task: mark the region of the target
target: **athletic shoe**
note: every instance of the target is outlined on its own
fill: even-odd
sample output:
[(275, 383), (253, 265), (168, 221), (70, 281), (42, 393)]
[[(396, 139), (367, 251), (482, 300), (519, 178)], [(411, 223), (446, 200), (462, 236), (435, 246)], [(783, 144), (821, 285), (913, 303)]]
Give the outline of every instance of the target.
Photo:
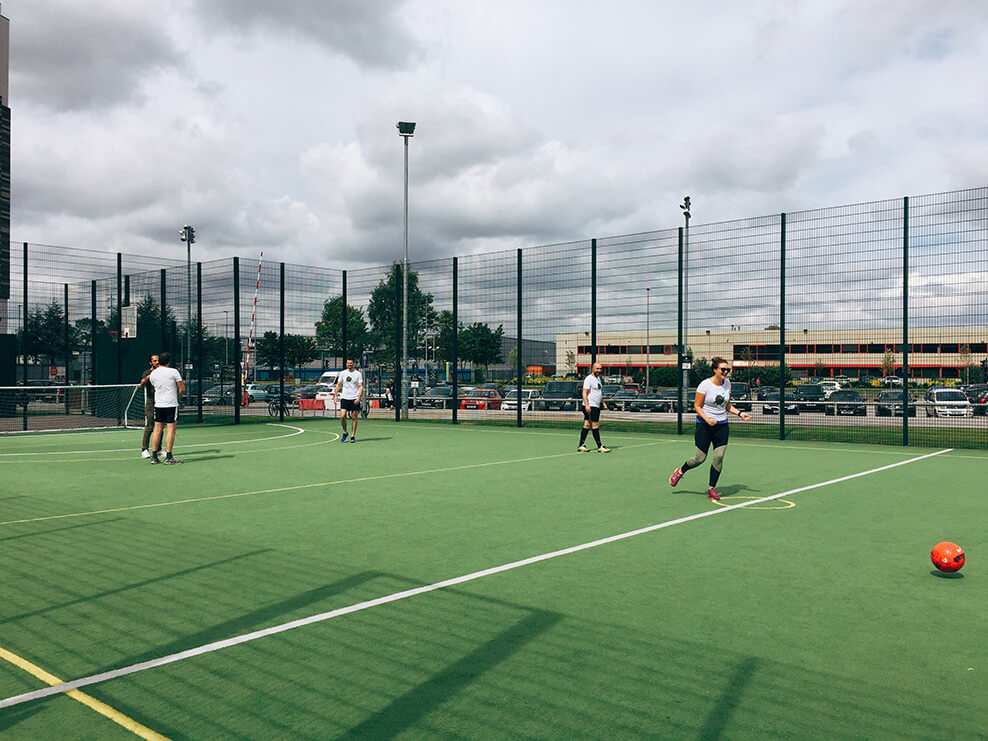
[(684, 475), (680, 468), (677, 468), (674, 472), (669, 478), (669, 482), (672, 487), (675, 487), (683, 476)]
[(719, 494), (715, 488), (711, 486), (707, 491), (707, 497), (713, 501), (717, 501), (721, 498)]
[(607, 453), (611, 452), (611, 449), (601, 445), (601, 446), (597, 448), (597, 452), (600, 453)]
[(349, 442), (352, 443), (356, 443), (356, 438), (352, 436), (351, 435)]
[(343, 443), (347, 442), (348, 438), (348, 433), (343, 433), (341, 440)]
[(158, 458), (152, 458), (150, 462), (152, 464), (160, 464), (163, 462)]
[(141, 453), (141, 457), (144, 459), (150, 459), (152, 456), (149, 450), (147, 449), (143, 449)]
[(583, 453), (584, 452), (588, 452), (588, 448), (584, 445), (582, 444), (577, 448), (577, 452)]
[(164, 464), (169, 465), (173, 465), (182, 464), (183, 461), (172, 457), (165, 459)]

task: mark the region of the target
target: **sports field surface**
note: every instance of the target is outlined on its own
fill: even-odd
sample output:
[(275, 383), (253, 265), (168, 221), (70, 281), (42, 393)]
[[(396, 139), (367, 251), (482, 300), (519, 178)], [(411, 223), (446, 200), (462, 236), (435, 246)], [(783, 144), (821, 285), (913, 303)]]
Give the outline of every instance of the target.
[[(670, 488), (667, 476), (693, 451), (692, 437), (601, 431), (611, 454), (577, 453), (578, 423), (570, 430), (362, 421), (357, 444), (341, 443), (337, 421), (313, 420), (179, 428), (176, 452), (182, 466), (152, 466), (138, 456), (141, 431), (123, 430), (0, 436), (0, 737), (7, 739), (327, 739), (331, 738), (418, 739), (988, 739), (988, 498), (984, 486), (988, 452), (736, 439), (729, 446), (717, 504), (706, 499), (707, 465)], [(946, 539), (964, 546), (968, 564), (954, 576), (939, 575), (928, 558), (932, 545)]]

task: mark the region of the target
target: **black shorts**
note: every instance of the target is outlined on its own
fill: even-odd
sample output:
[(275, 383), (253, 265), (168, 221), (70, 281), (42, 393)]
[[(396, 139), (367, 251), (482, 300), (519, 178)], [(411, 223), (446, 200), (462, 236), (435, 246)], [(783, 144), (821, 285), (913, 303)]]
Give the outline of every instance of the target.
[(601, 409), (598, 407), (591, 406), (589, 414), (586, 410), (586, 406), (582, 407), (583, 411), (583, 415), (585, 420), (593, 423), (599, 422)]
[(177, 418), (177, 413), (178, 407), (155, 407), (154, 412), (154, 421), (157, 423), (171, 424), (176, 422)]
[(359, 404), (358, 400), (354, 399), (340, 398), (340, 408), (345, 411), (353, 412), (359, 411)]
[(711, 443), (715, 449), (727, 445), (729, 436), (729, 423), (724, 423), (711, 426), (703, 422), (697, 422), (694, 438), (696, 447), (707, 454)]

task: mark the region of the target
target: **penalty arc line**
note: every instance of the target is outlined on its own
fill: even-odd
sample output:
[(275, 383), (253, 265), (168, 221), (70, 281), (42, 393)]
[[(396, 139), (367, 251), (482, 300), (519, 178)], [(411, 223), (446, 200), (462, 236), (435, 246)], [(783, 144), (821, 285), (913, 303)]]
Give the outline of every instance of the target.
[(923, 460), (948, 452), (953, 449), (944, 449), (932, 453), (880, 467), (721, 508), (705, 511), (619, 534), (497, 566), (374, 599), (223, 640), (132, 665), (92, 675), (47, 688), (8, 697), (0, 701), (0, 709), (17, 705), (85, 687), (238, 645), (291, 630), (411, 597), (464, 583), (562, 556), (568, 555), (662, 529), (785, 497), (795, 494), (859, 478)]

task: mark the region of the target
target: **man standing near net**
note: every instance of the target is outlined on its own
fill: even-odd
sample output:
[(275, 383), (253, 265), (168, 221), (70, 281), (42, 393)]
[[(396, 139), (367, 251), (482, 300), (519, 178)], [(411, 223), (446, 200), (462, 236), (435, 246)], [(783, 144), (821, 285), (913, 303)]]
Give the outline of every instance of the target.
[(355, 443), (360, 402), (363, 390), (363, 380), (361, 372), (355, 369), (355, 363), (353, 359), (347, 359), (346, 370), (339, 374), (333, 393), (334, 399), (339, 401), (340, 418), (343, 431), (341, 442), (345, 443), (348, 441), (347, 416), (352, 418), (352, 428), (348, 442)]
[(163, 464), (182, 464), (180, 460), (174, 458), (172, 454), (178, 415), (178, 404), (179, 396), (185, 393), (185, 386), (180, 374), (177, 370), (169, 367), (170, 357), (168, 351), (159, 354), (159, 366), (149, 374), (149, 381), (154, 389), (155, 406), (154, 413), (155, 424), (152, 439), (152, 464), (163, 463), (159, 458), (162, 433), (166, 429), (165, 437), (166, 457)]
[(602, 363), (595, 362), (590, 373), (584, 380), (582, 393), (583, 401), (584, 424), (581, 432), (580, 441), (577, 452), (587, 452), (588, 448), (584, 445), (589, 431), (592, 432), (599, 453), (609, 453), (610, 449), (602, 445), (599, 430), (599, 423), (601, 408), (606, 409), (606, 404), (603, 400), (601, 379)]
[(149, 445), (154, 427), (154, 386), (148, 382), (151, 372), (159, 366), (159, 356), (156, 354), (151, 354), (149, 362), (150, 368), (144, 372), (141, 378), (140, 385), (144, 389), (145, 411), (145, 424), (143, 436), (141, 457), (145, 459), (151, 458), (151, 454), (149, 450)]

